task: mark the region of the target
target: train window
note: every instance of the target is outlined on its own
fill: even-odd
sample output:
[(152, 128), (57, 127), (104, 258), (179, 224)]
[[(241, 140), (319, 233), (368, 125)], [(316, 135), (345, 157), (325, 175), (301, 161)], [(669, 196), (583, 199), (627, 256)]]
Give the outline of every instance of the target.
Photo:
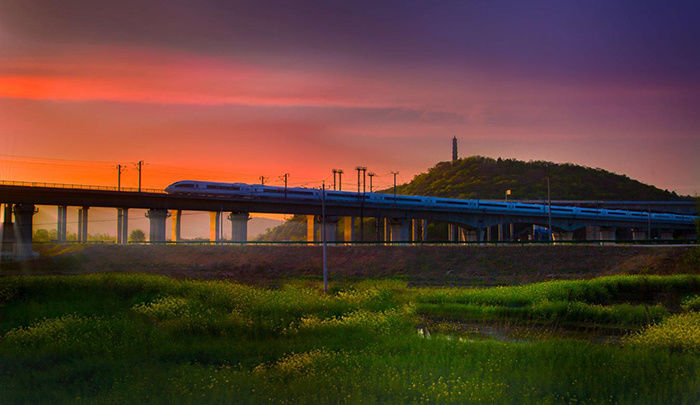
[(459, 205), (472, 205), (470, 202), (456, 201), (443, 200), (438, 202), (440, 202), (441, 203)]
[(480, 206), (491, 207), (496, 207), (501, 208), (508, 207), (504, 204), (488, 203), (483, 203), (483, 202), (479, 204)]
[(530, 206), (516, 205), (515, 207), (518, 209), (536, 210), (540, 210), (542, 208), (538, 207)]
[(239, 187), (235, 186), (214, 185), (207, 185), (206, 187), (207, 189), (226, 190), (231, 190), (235, 191), (240, 189)]
[(194, 188), (194, 184), (181, 184), (176, 187), (183, 188)]

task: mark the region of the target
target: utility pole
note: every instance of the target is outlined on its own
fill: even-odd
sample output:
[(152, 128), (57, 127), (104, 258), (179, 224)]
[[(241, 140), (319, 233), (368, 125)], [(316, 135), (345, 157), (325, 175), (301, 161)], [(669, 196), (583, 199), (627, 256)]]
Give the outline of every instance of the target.
[(120, 183), (122, 170), (126, 168), (123, 165), (119, 164), (116, 166), (118, 173), (118, 182), (117, 187), (118, 191), (120, 191), (120, 187), (121, 181)]
[(362, 194), (363, 192), (363, 198), (366, 191), (366, 170), (367, 168), (363, 166), (362, 169), (363, 187)]
[(342, 169), (338, 169), (338, 191), (342, 191), (342, 177), (343, 171)]
[(284, 179), (284, 184), (285, 196), (285, 200), (287, 197), (287, 188), (289, 173), (286, 173), (283, 175)]
[(548, 208), (548, 221), (550, 236), (550, 241), (553, 240), (552, 220), (551, 215), (551, 204), (550, 183), (550, 178), (548, 174), (547, 179), (547, 188)]
[(397, 186), (396, 182), (398, 171), (392, 171), (391, 174), (393, 174), (393, 184), (394, 198), (396, 198), (396, 191)]
[(335, 192), (336, 188), (336, 177), (338, 170), (336, 169), (332, 169), (333, 175), (333, 189)]
[(373, 178), (376, 174), (373, 172), (369, 172), (368, 174), (370, 182), (370, 193), (374, 192), (373, 191)]
[(260, 176), (259, 178), (261, 182), (261, 185), (264, 185), (265, 178), (264, 176)]
[(362, 168), (361, 166), (357, 166), (356, 168), (357, 172), (357, 190), (358, 198), (360, 198), (361, 182), (361, 177), (360, 179)]
[(142, 167), (144, 163), (142, 160), (138, 162), (137, 161), (136, 167), (137, 165), (138, 173), (138, 191), (141, 192), (142, 176)]
[(322, 184), (322, 225), (321, 229), (322, 243), (322, 253), (323, 271), (324, 289), (324, 293), (328, 292), (327, 288), (328, 284), (327, 259), (327, 247), (326, 224), (326, 215), (325, 192), (325, 181)]

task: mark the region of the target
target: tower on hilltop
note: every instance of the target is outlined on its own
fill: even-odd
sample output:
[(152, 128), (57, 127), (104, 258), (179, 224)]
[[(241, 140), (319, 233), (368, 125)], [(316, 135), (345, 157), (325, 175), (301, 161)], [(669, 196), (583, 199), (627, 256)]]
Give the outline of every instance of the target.
[(452, 140), (452, 162), (456, 162), (458, 159), (458, 154), (457, 139), (455, 135)]

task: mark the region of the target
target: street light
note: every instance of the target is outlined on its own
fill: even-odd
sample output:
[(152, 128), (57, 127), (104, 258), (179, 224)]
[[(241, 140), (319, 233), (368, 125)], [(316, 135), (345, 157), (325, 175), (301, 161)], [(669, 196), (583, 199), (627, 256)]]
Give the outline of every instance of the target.
[(507, 203), (508, 199), (508, 196), (511, 195), (511, 191), (509, 188), (507, 191), (506, 189), (505, 196), (505, 200)]

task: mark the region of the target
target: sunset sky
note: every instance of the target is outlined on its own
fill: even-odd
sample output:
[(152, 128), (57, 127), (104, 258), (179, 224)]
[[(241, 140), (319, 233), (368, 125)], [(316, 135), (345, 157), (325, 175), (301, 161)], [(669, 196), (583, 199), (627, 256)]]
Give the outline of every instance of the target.
[(351, 188), (353, 167), (361, 163), (377, 173), (380, 187), (391, 184), (390, 170), (399, 170), (401, 183), (450, 156), (451, 137), (458, 136), (461, 157), (472, 155), (575, 163), (606, 169), (683, 194), (700, 194), (700, 2), (588, 1), (457, 1), (453, 2), (363, 1), (72, 1), (0, 0), (0, 179), (116, 185), (116, 163), (128, 164), (123, 183), (135, 185), (134, 161), (145, 160), (144, 187), (160, 187), (182, 178), (254, 182), (262, 174), (273, 184), (287, 171), (292, 185), (317, 186), (331, 175), (331, 168), (344, 168), (346, 187)]

